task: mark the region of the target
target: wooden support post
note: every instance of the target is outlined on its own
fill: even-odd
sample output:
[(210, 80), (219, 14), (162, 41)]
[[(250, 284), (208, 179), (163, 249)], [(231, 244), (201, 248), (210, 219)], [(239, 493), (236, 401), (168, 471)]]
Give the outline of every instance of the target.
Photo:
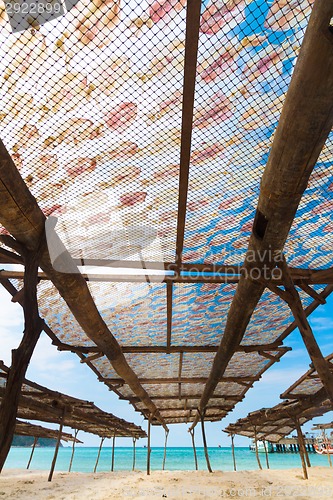
[(74, 456), (75, 448), (75, 442), (79, 431), (80, 430), (76, 429), (74, 434), (74, 438), (72, 446), (72, 452), (69, 467), (68, 472), (71, 472), (72, 465)]
[(190, 434), (191, 434), (192, 444), (194, 455), (195, 466), (195, 470), (198, 470), (198, 466), (196, 450), (194, 434), (194, 428), (189, 430)]
[(300, 455), (302, 464), (304, 479), (308, 479), (308, 475), (307, 470), (305, 458), (304, 444), (304, 440), (298, 418), (295, 418), (294, 420), (297, 433), (298, 440), (299, 450)]
[(306, 444), (304, 444), (304, 448), (306, 463), (308, 468), (311, 467), (311, 463), (309, 458), (308, 449)]
[(206, 414), (202, 413), (200, 415), (201, 420), (202, 436), (204, 448), (205, 455), (206, 459), (207, 467), (208, 470), (211, 474), (213, 472), (211, 468), (208, 452), (207, 444), (206, 439), (204, 424), (204, 419), (205, 415)]
[(133, 437), (133, 462), (132, 471), (136, 470), (135, 469), (136, 459), (136, 437)]
[(149, 417), (148, 422), (148, 438), (147, 455), (147, 475), (150, 475), (150, 455), (151, 449), (150, 451), (151, 437), (151, 417)]
[(234, 434), (231, 434), (231, 443), (232, 453), (233, 463), (234, 471), (236, 471), (237, 470), (236, 465), (235, 453), (234, 440)]
[(326, 434), (325, 430), (323, 430), (324, 439), (325, 445), (326, 443), (327, 454), (328, 458), (329, 466), (332, 467), (332, 463), (330, 454), (328, 453), (329, 449), (329, 444)]
[(270, 469), (268, 455), (268, 453), (265, 439), (263, 439), (264, 448), (265, 452), (266, 461), (267, 469)]
[(1, 472), (10, 449), (15, 430), (17, 412), (20, 394), (22, 385), (29, 363), (43, 327), (43, 323), (39, 316), (37, 298), (38, 266), (41, 250), (44, 246), (44, 236), (36, 251), (28, 251), (22, 247), (22, 254), (25, 262), (24, 283), (24, 299), (23, 303), (24, 317), (25, 322), (22, 340), (18, 348), (12, 351), (12, 363), (7, 379), (5, 392), (0, 407), (0, 472)]
[(283, 260), (279, 263), (282, 270), (285, 289), (280, 295), (288, 304), (292, 312), (313, 365), (322, 383), (326, 390), (328, 396), (333, 404), (333, 374), (330, 370), (329, 364), (325, 359), (318, 345), (305, 313), (303, 307), (299, 294), (295, 287), (289, 270), (284, 257)]
[(167, 442), (169, 431), (170, 430), (166, 430), (165, 433), (165, 439), (164, 454), (163, 459), (162, 470), (165, 470), (166, 454)]
[(38, 437), (34, 437), (34, 440), (32, 449), (30, 457), (26, 468), (29, 469), (31, 463), (35, 448), (36, 444), (38, 440)]
[(64, 407), (62, 414), (57, 440), (54, 455), (51, 466), (50, 472), (48, 478), (48, 482), (51, 482), (52, 480), (53, 475), (56, 463), (59, 447), (62, 435), (63, 426), (64, 424), (64, 420), (66, 408)]
[(115, 445), (116, 431), (114, 431), (112, 446), (112, 461), (111, 470), (113, 473), (114, 469), (114, 465), (115, 449)]
[(99, 449), (95, 465), (94, 469), (94, 473), (96, 473), (97, 468), (99, 460), (102, 447), (103, 443), (105, 439), (105, 437), (102, 437), (101, 440)]
[(260, 470), (262, 470), (262, 466), (260, 460), (258, 451), (257, 438), (256, 430), (256, 426), (254, 426), (254, 432), (255, 448), (255, 452), (258, 464)]

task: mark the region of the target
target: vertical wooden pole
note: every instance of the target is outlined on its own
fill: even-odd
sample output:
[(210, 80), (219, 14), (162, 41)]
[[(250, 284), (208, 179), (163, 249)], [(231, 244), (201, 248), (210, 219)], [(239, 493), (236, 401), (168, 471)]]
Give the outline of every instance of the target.
[(136, 470), (135, 469), (136, 457), (136, 437), (133, 437), (133, 462), (132, 471)]
[(297, 433), (299, 447), (299, 451), (301, 459), (303, 471), (304, 479), (308, 479), (308, 475), (307, 470), (305, 458), (304, 443), (303, 436), (299, 422), (299, 418), (295, 418), (295, 420), (294, 420)]
[(116, 431), (114, 431), (112, 446), (112, 461), (111, 470), (113, 473), (114, 469), (114, 465), (115, 449), (115, 445)]
[(232, 453), (233, 463), (234, 471), (236, 471), (237, 470), (236, 465), (235, 453), (234, 440), (234, 434), (231, 434), (231, 443)]
[(34, 452), (36, 444), (38, 440), (38, 438), (36, 437), (34, 437), (34, 440), (32, 449), (30, 457), (26, 468), (29, 469), (31, 462)]
[(309, 457), (308, 448), (304, 440), (303, 439), (304, 443), (304, 449), (305, 457), (308, 469), (310, 466), (311, 468), (311, 463)]
[(329, 466), (332, 467), (332, 463), (331, 458), (329, 452), (329, 445), (326, 434), (325, 430), (323, 430), (324, 441), (326, 445), (327, 453), (328, 458)]
[(25, 265), (23, 290), (24, 290), (23, 306), (24, 316), (24, 332), (21, 343), (18, 348), (12, 350), (12, 361), (6, 384), (4, 395), (0, 407), (0, 472), (1, 472), (7, 458), (13, 438), (15, 430), (17, 412), (22, 385), (29, 363), (43, 327), (43, 323), (39, 316), (37, 298), (38, 266), (41, 250), (44, 246), (44, 237), (38, 248), (31, 252), (26, 250), (22, 246), (21, 250)]
[(163, 459), (162, 470), (165, 470), (166, 454), (167, 442), (169, 431), (170, 430), (165, 430), (165, 439), (164, 454)]
[(150, 475), (150, 454), (151, 450), (150, 450), (151, 432), (151, 417), (149, 417), (148, 422), (148, 439), (147, 456), (147, 475)]
[(198, 470), (198, 466), (196, 450), (195, 443), (194, 432), (195, 428), (191, 429), (189, 431), (191, 435), (192, 441), (193, 450), (194, 454), (195, 466), (195, 470)]
[(260, 470), (262, 470), (262, 466), (259, 458), (258, 447), (257, 441), (256, 426), (254, 426), (254, 433), (255, 447), (255, 451), (258, 464)]
[(204, 413), (201, 413), (200, 415), (201, 421), (202, 435), (204, 447), (205, 456), (206, 458), (207, 468), (210, 473), (212, 473), (212, 471), (209, 458), (207, 445), (205, 432), (204, 423)]
[(75, 448), (75, 443), (79, 430), (75, 430), (73, 443), (72, 446), (72, 452), (69, 467), (68, 472), (71, 472), (72, 464), (74, 456)]
[(65, 407), (64, 407), (62, 415), (60, 424), (59, 429), (56, 445), (54, 455), (51, 466), (50, 472), (48, 477), (48, 481), (51, 482), (53, 475), (54, 470), (56, 463), (59, 447), (61, 439), (64, 422), (65, 411), (66, 411)]
[(95, 465), (94, 469), (94, 473), (96, 473), (97, 468), (99, 460), (102, 447), (103, 443), (105, 439), (105, 437), (102, 437), (101, 440), (99, 449)]
[(268, 455), (268, 453), (265, 438), (263, 441), (265, 452), (266, 461), (267, 469), (270, 469)]

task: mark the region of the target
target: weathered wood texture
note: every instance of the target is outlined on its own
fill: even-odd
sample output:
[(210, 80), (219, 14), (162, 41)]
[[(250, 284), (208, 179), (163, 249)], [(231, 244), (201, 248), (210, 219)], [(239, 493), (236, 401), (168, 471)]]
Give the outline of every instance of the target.
[[(138, 380), (137, 376), (127, 362), (117, 341), (110, 331), (99, 313), (84, 279), (68, 255), (64, 255), (66, 269), (70, 268), (73, 272), (63, 273), (55, 270), (51, 263), (48, 251), (46, 249), (40, 258), (39, 265), (54, 284), (88, 337), (92, 339), (108, 358), (119, 375), (124, 378), (133, 391), (154, 415), (156, 419), (165, 425), (156, 407)], [(35, 199), (29, 191), (1, 140), (0, 142), (0, 221), (15, 238), (33, 252), (36, 251), (39, 241), (44, 233), (45, 217), (37, 204)]]
[(37, 294), (37, 280), (38, 264), (44, 241), (43, 232), (36, 251), (29, 251), (22, 248), (25, 266), (23, 306), (24, 314), (24, 332), (22, 340), (18, 348), (12, 351), (12, 362), (0, 408), (0, 472), (1, 472), (7, 457), (14, 436), (18, 406), (21, 389), (29, 363), (43, 327), (38, 311)]
[[(277, 265), (273, 256), (282, 251), (302, 195), (307, 186), (312, 171), (333, 124), (333, 34), (329, 28), (333, 12), (333, 4), (324, 0), (317, 0), (313, 9), (276, 131), (269, 158), (262, 178), (256, 216), (244, 265), (246, 272), (240, 280), (228, 313), (225, 330), (207, 383), (199, 407), (201, 411), (205, 408), (232, 356), (242, 339), (252, 315), (265, 288), (261, 278)], [(193, 425), (200, 419), (198, 414)]]

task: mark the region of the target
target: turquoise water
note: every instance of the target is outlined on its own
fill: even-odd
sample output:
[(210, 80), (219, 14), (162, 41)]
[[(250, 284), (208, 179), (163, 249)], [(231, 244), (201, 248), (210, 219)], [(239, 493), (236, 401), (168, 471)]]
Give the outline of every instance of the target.
[[(167, 448), (166, 470), (195, 470), (192, 448), (181, 447), (176, 448)], [(98, 452), (98, 447), (77, 447), (75, 453), (72, 470), (79, 472), (93, 472)], [(230, 447), (222, 448), (209, 448), (209, 454), (213, 470), (221, 470), (228, 471), (233, 470), (232, 456)], [(285, 453), (273, 453), (268, 455), (271, 469), (287, 469), (301, 466), (299, 454)], [(33, 457), (30, 469), (35, 470), (49, 470), (54, 452), (54, 448), (36, 448)], [(25, 468), (32, 449), (19, 447), (11, 449), (5, 465), (6, 468)], [(255, 454), (245, 447), (235, 449), (237, 470), (253, 470), (258, 468)], [(115, 447), (115, 470), (132, 470), (133, 450), (128, 447)], [(70, 447), (59, 448), (56, 470), (67, 472), (72, 451)], [(97, 471), (109, 471), (111, 466), (112, 447), (106, 447), (102, 449)], [(151, 453), (151, 469), (159, 471), (162, 467), (164, 448), (154, 447)], [(137, 447), (136, 452), (136, 470), (146, 470), (147, 448)], [(318, 455), (314, 453), (309, 453), (310, 459), (312, 465), (328, 466), (327, 457)], [(203, 448), (197, 448), (198, 465), (200, 470), (206, 470), (206, 465)], [(259, 455), (264, 469), (266, 465), (264, 453)]]

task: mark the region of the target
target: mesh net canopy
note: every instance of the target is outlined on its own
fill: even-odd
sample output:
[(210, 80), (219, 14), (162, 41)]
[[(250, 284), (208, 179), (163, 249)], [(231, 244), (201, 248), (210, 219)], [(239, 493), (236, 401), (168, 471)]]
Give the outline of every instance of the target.
[[(236, 282), (218, 283), (219, 273), (211, 273), (211, 266), (228, 266), (237, 272), (245, 259), (258, 198), (260, 182), (312, 7), (313, 0), (202, 0), (201, 6), (188, 185), (184, 189), (180, 173), (184, 145), (183, 112), (188, 95), (184, 91), (186, 24), (194, 3), (183, 0), (136, 1), (132, 0), (92, 0), (39, 2), (39, 12), (32, 12), (30, 3), (18, 1), (4, 4), (0, 1), (0, 135), (19, 172), (61, 240), (61, 245), (49, 249), (54, 267), (65, 247), (87, 277), (89, 290), (103, 319), (122, 347), (125, 357), (167, 423), (192, 422), (225, 326), (227, 314), (236, 289)], [(289, 309), (274, 293), (264, 292), (237, 353), (235, 352), (208, 405), (205, 419), (220, 421), (261, 375), (286, 352), (280, 345), (290, 331), (292, 317)], [(332, 267), (333, 150), (331, 133), (322, 151), (297, 212), (285, 249), (288, 262), (291, 267), (325, 269)], [(40, 312), (50, 327), (53, 343), (88, 357), (86, 362), (110, 388), (148, 416), (147, 409), (85, 333), (50, 280), (41, 280), (38, 290)], [(184, 266), (177, 283), (165, 282), (180, 254)], [(196, 270), (210, 272), (209, 279), (193, 283)], [(312, 298), (300, 291), (303, 308), (311, 307)], [(315, 292), (324, 293), (324, 286), (316, 285)], [(19, 289), (21, 280), (11, 281)], [(267, 349), (250, 349), (265, 344)], [(178, 222), (184, 216), (183, 231)], [(181, 198), (185, 204), (180, 214)]]

